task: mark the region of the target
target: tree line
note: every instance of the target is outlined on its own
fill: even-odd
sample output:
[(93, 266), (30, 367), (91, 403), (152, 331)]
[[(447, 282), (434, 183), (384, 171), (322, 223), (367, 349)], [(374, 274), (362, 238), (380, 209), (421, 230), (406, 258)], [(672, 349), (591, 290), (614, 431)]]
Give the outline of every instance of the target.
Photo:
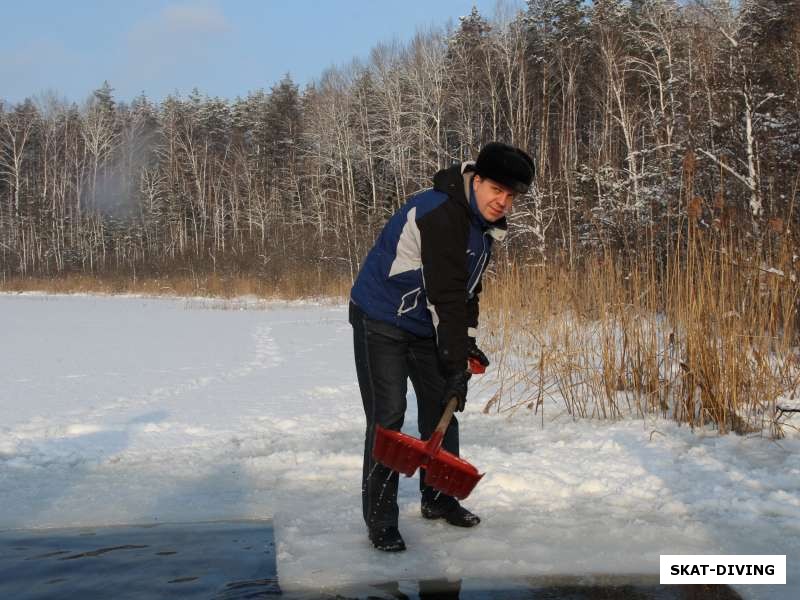
[(511, 220), (511, 250), (533, 262), (557, 259), (574, 264), (591, 249), (636, 253), (645, 244), (667, 251), (679, 236), (681, 224), (691, 220), (710, 235), (731, 234), (756, 243), (793, 235), (800, 149), (800, 0), (594, 0), (528, 0), (525, 10), (487, 19), (475, 9), (452, 28), (418, 33), (411, 42), (377, 45), (368, 60), (328, 70), (301, 91), (288, 75), (268, 91), (259, 90), (234, 100), (210, 97), (198, 91), (154, 102), (144, 96), (123, 103), (106, 81), (80, 107), (51, 95), (14, 104), (0, 102), (0, 268), (5, 276), (46, 276), (68, 272), (157, 274), (187, 268), (270, 274), (302, 267), (353, 276), (383, 221), (413, 192), (428, 187), (435, 170), (472, 158), (486, 141), (501, 140), (527, 149), (537, 165), (535, 190), (517, 201)]

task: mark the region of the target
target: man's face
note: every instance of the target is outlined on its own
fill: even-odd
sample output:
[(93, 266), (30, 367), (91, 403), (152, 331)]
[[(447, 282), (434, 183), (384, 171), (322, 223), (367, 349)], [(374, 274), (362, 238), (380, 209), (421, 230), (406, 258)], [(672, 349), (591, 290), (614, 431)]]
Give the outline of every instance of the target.
[(477, 207), (484, 219), (489, 222), (494, 222), (500, 219), (506, 215), (511, 211), (513, 201), (516, 195), (514, 191), (503, 185), (489, 178), (483, 178), (478, 175), (474, 175), (472, 184), (475, 194)]

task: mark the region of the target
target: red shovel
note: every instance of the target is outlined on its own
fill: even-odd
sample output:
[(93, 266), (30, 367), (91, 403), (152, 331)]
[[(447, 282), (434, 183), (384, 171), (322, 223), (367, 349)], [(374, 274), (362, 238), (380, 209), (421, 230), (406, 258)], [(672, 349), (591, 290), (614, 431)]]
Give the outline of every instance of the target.
[[(462, 500), (469, 495), (483, 476), (473, 465), (449, 452), (441, 449), (444, 434), (453, 416), (458, 400), (454, 397), (449, 401), (439, 422), (430, 439), (426, 442), (403, 433), (386, 429), (377, 424), (373, 453), (374, 459), (390, 469), (411, 477), (420, 466), (426, 469), (425, 480), (426, 484), (443, 493)], [(476, 359), (470, 358), (470, 372), (475, 373), (482, 373), (486, 370)]]

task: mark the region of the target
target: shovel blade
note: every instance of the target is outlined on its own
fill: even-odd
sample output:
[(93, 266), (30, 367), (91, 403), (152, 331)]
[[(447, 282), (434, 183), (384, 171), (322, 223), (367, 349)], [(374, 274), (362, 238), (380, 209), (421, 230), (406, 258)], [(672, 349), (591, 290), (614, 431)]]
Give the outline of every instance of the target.
[(431, 456), (427, 443), (409, 435), (386, 429), (377, 425), (373, 453), (374, 459), (390, 469), (411, 477), (420, 466), (426, 468), (425, 483), (436, 490), (459, 499), (464, 499), (470, 494), (482, 477), (475, 467), (466, 461), (445, 450), (439, 450)]
[(461, 500), (465, 499), (472, 491), (483, 476), (473, 465), (449, 452), (441, 450), (430, 459), (425, 467), (425, 484), (445, 494)]
[(373, 458), (390, 469), (411, 477), (422, 464), (426, 458), (425, 443), (411, 436), (376, 425), (375, 441), (373, 447)]

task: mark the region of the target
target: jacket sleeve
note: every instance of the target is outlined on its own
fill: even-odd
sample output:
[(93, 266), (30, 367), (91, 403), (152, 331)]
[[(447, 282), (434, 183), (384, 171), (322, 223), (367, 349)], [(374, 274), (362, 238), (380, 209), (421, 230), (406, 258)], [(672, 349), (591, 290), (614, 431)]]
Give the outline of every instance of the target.
[(423, 278), (428, 304), (436, 334), (437, 347), (440, 358), (447, 374), (467, 370), (468, 329), (467, 286), (468, 280), (467, 257), (469, 226), (468, 216), (454, 201), (448, 200), (419, 219), (417, 223), (420, 233), (420, 249)]

